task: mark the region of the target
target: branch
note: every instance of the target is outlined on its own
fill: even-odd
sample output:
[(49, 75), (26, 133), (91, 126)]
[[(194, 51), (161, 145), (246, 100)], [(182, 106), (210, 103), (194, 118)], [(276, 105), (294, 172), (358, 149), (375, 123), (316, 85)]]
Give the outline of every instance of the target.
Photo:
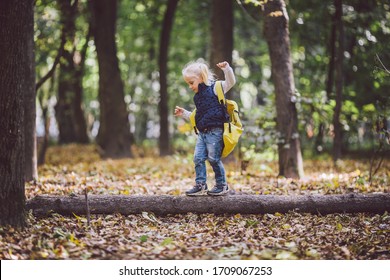
[(66, 32), (62, 31), (61, 38), (61, 43), (56, 57), (51, 69), (48, 72), (45, 76), (44, 76), (37, 82), (35, 87), (36, 91), (49, 79), (53, 76), (57, 65), (59, 64), (64, 51), (64, 47), (66, 42), (66, 38), (65, 33)]
[[(247, 5), (248, 7), (248, 4), (247, 3), (243, 4), (241, 1), (242, 0), (236, 0), (237, 3), (244, 13), (251, 21), (255, 23), (259, 23), (260, 21), (260, 20), (255, 18), (255, 17), (250, 14), (246, 8)], [(260, 5), (262, 11), (264, 10), (264, 6), (262, 5)], [(253, 4), (252, 2), (252, 6), (257, 7)]]
[(378, 54), (376, 54), (376, 56), (383, 68), (384, 69), (380, 69), (388, 73), (389, 74), (390, 74), (390, 70), (388, 70), (382, 62)]

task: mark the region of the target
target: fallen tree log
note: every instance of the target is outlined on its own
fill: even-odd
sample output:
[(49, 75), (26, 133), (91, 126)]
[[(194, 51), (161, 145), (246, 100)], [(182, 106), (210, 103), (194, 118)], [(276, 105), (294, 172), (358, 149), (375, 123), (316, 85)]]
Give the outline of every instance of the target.
[[(218, 197), (212, 197), (208, 196), (196, 197), (161, 195), (88, 195), (88, 206), (91, 214), (107, 214), (120, 213), (125, 215), (151, 212), (157, 215), (197, 213), (234, 214), (238, 213), (245, 214), (284, 213), (292, 211), (318, 214), (341, 213), (356, 213), (360, 212), (383, 213), (390, 210), (390, 193), (372, 194), (354, 194), (340, 195), (299, 195), (295, 196), (279, 195), (230, 195)], [(72, 215), (72, 213), (79, 215), (87, 214), (87, 204), (84, 196), (45, 196), (36, 197), (27, 201), (26, 206), (27, 210), (32, 210), (33, 214), (38, 216), (47, 215), (53, 212), (65, 215)]]

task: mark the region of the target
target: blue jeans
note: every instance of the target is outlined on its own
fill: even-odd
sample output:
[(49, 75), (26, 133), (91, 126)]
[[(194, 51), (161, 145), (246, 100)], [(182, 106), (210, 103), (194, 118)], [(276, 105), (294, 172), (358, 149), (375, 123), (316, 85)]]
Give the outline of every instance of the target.
[(207, 178), (205, 161), (208, 160), (215, 174), (215, 180), (217, 185), (226, 185), (226, 179), (225, 170), (223, 164), (221, 160), (221, 156), (224, 144), (223, 143), (223, 128), (214, 128), (209, 131), (205, 132), (199, 132), (196, 144), (194, 155), (194, 160), (196, 176), (195, 183), (206, 183)]

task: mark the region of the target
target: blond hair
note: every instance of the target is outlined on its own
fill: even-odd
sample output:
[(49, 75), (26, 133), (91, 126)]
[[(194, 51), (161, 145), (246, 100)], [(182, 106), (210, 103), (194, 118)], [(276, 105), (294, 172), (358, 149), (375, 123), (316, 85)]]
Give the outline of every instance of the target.
[(182, 74), (184, 79), (189, 78), (200, 78), (203, 82), (205, 85), (209, 86), (216, 80), (215, 75), (213, 72), (206, 63), (200, 60), (196, 60), (198, 61), (193, 61), (186, 64), (182, 70)]

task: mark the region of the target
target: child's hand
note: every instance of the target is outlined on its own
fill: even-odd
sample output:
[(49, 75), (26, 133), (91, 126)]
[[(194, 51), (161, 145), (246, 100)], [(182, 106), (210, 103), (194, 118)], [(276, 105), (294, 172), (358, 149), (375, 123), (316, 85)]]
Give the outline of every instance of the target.
[(184, 111), (184, 109), (178, 106), (176, 106), (174, 114), (176, 116), (182, 116)]
[(221, 62), (216, 64), (218, 68), (219, 67), (221, 69), (223, 69), (227, 67), (229, 67), (229, 63), (225, 61)]

